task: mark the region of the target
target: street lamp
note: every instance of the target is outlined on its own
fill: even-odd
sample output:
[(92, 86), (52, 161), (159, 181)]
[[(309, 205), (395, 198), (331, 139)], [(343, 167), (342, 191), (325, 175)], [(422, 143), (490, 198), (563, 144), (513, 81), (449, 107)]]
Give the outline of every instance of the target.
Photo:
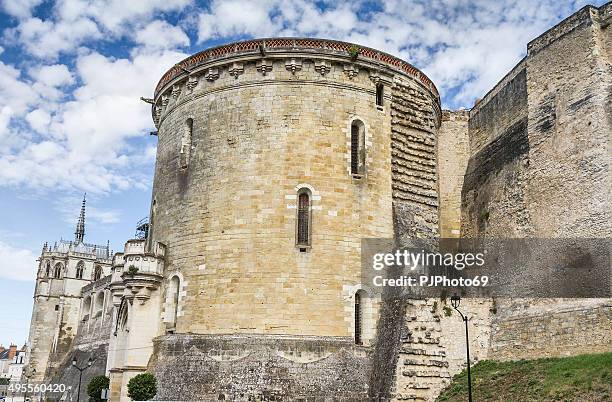
[(460, 315), (465, 324), (466, 342), (467, 364), (468, 388), (468, 401), (472, 402), (471, 374), (470, 369), (470, 361), (469, 342), (468, 321), (468, 317), (463, 315), (458, 308), (460, 304), (461, 298), (455, 293), (451, 298), (451, 305)]
[(80, 394), (82, 375), (83, 371), (88, 368), (92, 365), (93, 361), (90, 356), (87, 362), (87, 365), (83, 367), (78, 367), (77, 362), (76, 356), (75, 356), (72, 361), (72, 366), (78, 370), (79, 370), (79, 381), (77, 397), (77, 402), (80, 402)]

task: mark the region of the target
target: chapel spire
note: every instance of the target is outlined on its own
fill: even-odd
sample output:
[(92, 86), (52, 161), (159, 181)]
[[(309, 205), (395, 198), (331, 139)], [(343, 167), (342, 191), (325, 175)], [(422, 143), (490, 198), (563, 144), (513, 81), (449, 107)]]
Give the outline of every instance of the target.
[(75, 234), (75, 243), (78, 244), (82, 242), (83, 242), (84, 237), (85, 233), (85, 210), (86, 198), (86, 194), (85, 192), (84, 197), (82, 203), (80, 214), (77, 224)]

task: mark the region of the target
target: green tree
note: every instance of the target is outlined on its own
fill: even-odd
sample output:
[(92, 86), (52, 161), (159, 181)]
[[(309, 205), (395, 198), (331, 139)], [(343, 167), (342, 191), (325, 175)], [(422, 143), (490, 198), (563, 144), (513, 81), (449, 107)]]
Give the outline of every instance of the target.
[(156, 394), (157, 390), (156, 381), (155, 377), (149, 373), (143, 373), (137, 375), (128, 381), (128, 395), (132, 400), (141, 401), (149, 400), (153, 398)]
[(103, 375), (99, 375), (101, 376), (96, 376), (91, 379), (87, 386), (87, 393), (89, 396), (89, 402), (104, 402), (101, 398), (101, 393), (102, 389), (108, 389), (110, 382), (109, 378)]

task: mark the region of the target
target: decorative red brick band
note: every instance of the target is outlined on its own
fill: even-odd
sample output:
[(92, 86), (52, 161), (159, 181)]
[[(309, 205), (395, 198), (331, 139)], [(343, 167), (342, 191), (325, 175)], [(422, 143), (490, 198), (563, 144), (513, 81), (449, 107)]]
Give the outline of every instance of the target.
[(267, 39), (259, 39), (233, 43), (212, 48), (199, 52), (181, 61), (167, 71), (160, 80), (155, 89), (155, 98), (161, 88), (178, 75), (202, 63), (227, 55), (259, 52), (260, 48), (265, 49), (287, 49), (296, 50), (307, 49), (326, 50), (334, 52), (348, 53), (352, 47), (359, 47), (359, 57), (362, 57), (384, 63), (417, 79), (439, 99), (439, 93), (432, 81), (423, 73), (409, 63), (386, 53), (376, 50), (341, 41), (305, 38), (269, 38)]

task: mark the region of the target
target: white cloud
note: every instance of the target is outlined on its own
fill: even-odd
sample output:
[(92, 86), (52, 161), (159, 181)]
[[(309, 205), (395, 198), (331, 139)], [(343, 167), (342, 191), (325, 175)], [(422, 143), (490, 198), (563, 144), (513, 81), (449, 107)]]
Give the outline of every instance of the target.
[(211, 6), (211, 12), (200, 14), (198, 29), (198, 38), (201, 43), (208, 39), (217, 37), (241, 35), (246, 34), (254, 36), (266, 36), (278, 31), (282, 27), (271, 18), (270, 13), (278, 8), (279, 2), (277, 1), (257, 0), (248, 2), (244, 2), (239, 0), (230, 0), (228, 1), (214, 1)]
[(0, 240), (0, 278), (22, 281), (31, 281), (35, 280), (37, 267), (36, 255), (32, 250), (16, 248)]
[(189, 46), (189, 38), (181, 28), (160, 20), (156, 20), (148, 24), (142, 29), (135, 34), (135, 42), (147, 47), (159, 49), (170, 49), (178, 47)]
[[(37, 17), (31, 17), (25, 7), (15, 8), (14, 15), (21, 17), (18, 26), (8, 30), (5, 34), (7, 41), (17, 41), (32, 55), (40, 59), (55, 60), (61, 53), (68, 54), (76, 52), (82, 44), (92, 40), (100, 40), (111, 41), (132, 36), (133, 32), (145, 29), (150, 21), (159, 13), (179, 10), (190, 4), (192, 0), (147, 0), (137, 1), (111, 0), (60, 0), (54, 5), (52, 14), (50, 18), (43, 20)], [(163, 33), (170, 33), (174, 36), (170, 39), (183, 43), (183, 37), (179, 38), (178, 28), (172, 30), (166, 29)]]
[[(101, 225), (113, 224), (119, 222), (121, 217), (121, 212), (117, 210), (97, 207), (93, 205), (101, 202), (100, 197), (93, 197), (88, 194), (86, 205), (86, 234), (89, 228)], [(71, 196), (64, 196), (54, 199), (54, 208), (60, 215), (65, 223), (72, 227), (75, 227), (79, 216), (83, 194)]]
[(42, 109), (36, 109), (26, 115), (25, 119), (36, 132), (43, 134), (48, 131), (48, 127), (51, 121), (51, 115), (46, 111)]
[[(46, 66), (32, 70), (31, 74), (36, 80), (33, 84), (20, 76), (19, 71), (9, 66), (1, 65), (8, 73), (0, 79), (0, 95), (3, 91), (9, 95), (0, 99), (0, 104), (8, 102), (0, 112), (0, 136), (11, 140), (13, 146), (0, 152), (0, 185), (18, 186), (36, 189), (81, 189), (92, 193), (126, 189), (130, 187), (144, 188), (150, 186), (149, 179), (137, 168), (151, 162), (149, 149), (136, 149), (128, 147), (127, 140), (133, 137), (145, 136), (153, 127), (149, 106), (139, 100), (140, 96), (149, 96), (163, 72), (187, 55), (170, 51), (135, 51), (131, 59), (112, 59), (97, 53), (90, 53), (77, 57), (74, 75), (62, 65)], [(77, 77), (81, 84), (75, 88), (71, 100), (64, 100), (52, 94), (63, 86), (74, 82)], [(39, 136), (28, 134), (11, 122), (18, 122), (22, 118)], [(17, 103), (11, 98), (22, 98)]]
[(60, 53), (72, 52), (76, 50), (80, 44), (87, 40), (100, 39), (102, 35), (95, 22), (87, 18), (79, 18), (73, 21), (63, 21), (55, 22), (51, 20), (44, 20), (34, 17), (22, 21), (16, 28), (8, 31), (9, 35), (22, 44), (29, 53), (39, 58), (52, 60), (57, 58)]
[(2, 0), (2, 9), (8, 14), (12, 16), (21, 18), (30, 16), (33, 9), (42, 3), (42, 0)]
[(190, 4), (192, 0), (144, 0), (136, 1), (114, 0), (63, 0), (58, 3), (57, 10), (59, 17), (64, 20), (70, 21), (75, 20), (81, 17), (88, 17), (96, 21), (105, 30), (116, 35), (120, 35), (129, 30), (129, 26), (137, 23), (144, 24), (152, 19), (155, 14), (179, 10)]
[(116, 223), (120, 221), (120, 217), (121, 215), (119, 211), (113, 210), (101, 210), (97, 208), (90, 207), (87, 211), (88, 217), (92, 223), (97, 222), (103, 224), (111, 224)]
[(42, 66), (30, 72), (30, 75), (39, 82), (52, 87), (58, 87), (71, 84), (74, 82), (74, 78), (66, 65), (60, 64), (56, 64), (54, 65), (50, 65)]
[(33, 89), (30, 83), (21, 77), (21, 72), (17, 69), (0, 61), (0, 105), (10, 107), (13, 113), (23, 113), (31, 105), (35, 103), (39, 100), (39, 96)]

